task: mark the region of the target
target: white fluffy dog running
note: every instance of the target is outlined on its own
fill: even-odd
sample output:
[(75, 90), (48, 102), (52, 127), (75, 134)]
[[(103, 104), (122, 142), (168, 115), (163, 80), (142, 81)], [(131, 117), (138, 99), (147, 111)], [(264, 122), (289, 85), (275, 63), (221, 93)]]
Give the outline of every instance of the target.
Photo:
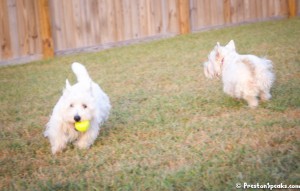
[(208, 61), (204, 63), (204, 73), (207, 78), (222, 77), (223, 87), (223, 91), (227, 94), (235, 98), (242, 99), (246, 100), (249, 106), (253, 108), (258, 106), (258, 97), (263, 101), (271, 99), (270, 89), (275, 79), (275, 76), (272, 70), (272, 61), (268, 60), (264, 58), (260, 58), (254, 55), (241, 55), (237, 53), (235, 49), (235, 45), (232, 39), (226, 46), (222, 46), (218, 43), (211, 52), (208, 57)]
[[(44, 136), (49, 138), (51, 145), (52, 153), (54, 154), (63, 150), (67, 145), (67, 143), (76, 141), (75, 145), (82, 149), (89, 148), (93, 144), (99, 133), (100, 127), (108, 118), (111, 107), (109, 98), (95, 82), (93, 82), (84, 66), (75, 62), (72, 65), (72, 69), (76, 76), (78, 81), (75, 85), (71, 86), (67, 79), (66, 82), (66, 87), (63, 92), (63, 94), (55, 106), (52, 114), (44, 132)], [(85, 132), (78, 132), (74, 127), (75, 122), (79, 122), (85, 120), (90, 120), (90, 128)]]

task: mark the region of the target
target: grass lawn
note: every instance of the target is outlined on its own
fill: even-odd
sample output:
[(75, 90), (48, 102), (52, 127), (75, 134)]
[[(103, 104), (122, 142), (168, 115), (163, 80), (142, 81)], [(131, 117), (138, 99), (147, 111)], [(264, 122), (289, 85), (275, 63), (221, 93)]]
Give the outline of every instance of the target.
[[(257, 23), (198, 33), (136, 45), (112, 49), (96, 53), (88, 53), (59, 57), (49, 60), (35, 62), (23, 65), (0, 68), (0, 114), (1, 118), (0, 129), (0, 190), (182, 190), (234, 190), (237, 183), (262, 184), (300, 184), (300, 18), (295, 19)], [(51, 155), (50, 144), (42, 134), (54, 106), (61, 94), (67, 77), (74, 84), (75, 78), (70, 67), (73, 60), (85, 64), (91, 76), (104, 90), (110, 97), (113, 108), (108, 122), (102, 127), (100, 135), (90, 150), (80, 150), (69, 145), (67, 151), (55, 156)], [(245, 102), (232, 99), (223, 93), (221, 81), (205, 79), (202, 64), (217, 41), (223, 45), (234, 38), (239, 53), (265, 56), (273, 60), (276, 79), (272, 92), (273, 98), (268, 102), (260, 104), (257, 109), (250, 109)]]

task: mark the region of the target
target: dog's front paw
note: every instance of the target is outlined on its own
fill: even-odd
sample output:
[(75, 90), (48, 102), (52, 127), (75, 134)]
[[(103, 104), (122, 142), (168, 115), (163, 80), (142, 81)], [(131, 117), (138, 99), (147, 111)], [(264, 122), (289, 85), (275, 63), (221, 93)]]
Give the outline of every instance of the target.
[(76, 146), (80, 149), (88, 149), (90, 146), (91, 145), (86, 142), (82, 140), (77, 140), (79, 141), (75, 142), (75, 146)]
[(256, 100), (251, 100), (253, 101), (248, 101), (248, 106), (253, 109), (257, 107), (258, 105), (258, 101)]
[(53, 146), (51, 149), (53, 155), (58, 154), (56, 153), (61, 153), (63, 151), (64, 147), (62, 146)]
[(246, 96), (245, 99), (247, 102), (249, 107), (252, 108), (256, 108), (258, 105), (258, 99), (256, 97), (250, 96)]

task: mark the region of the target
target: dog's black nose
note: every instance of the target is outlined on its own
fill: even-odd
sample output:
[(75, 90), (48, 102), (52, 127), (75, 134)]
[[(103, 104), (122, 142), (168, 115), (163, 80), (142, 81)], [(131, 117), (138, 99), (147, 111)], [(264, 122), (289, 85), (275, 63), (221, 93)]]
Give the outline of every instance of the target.
[(78, 122), (82, 119), (81, 118), (79, 115), (75, 115), (74, 118), (75, 121)]

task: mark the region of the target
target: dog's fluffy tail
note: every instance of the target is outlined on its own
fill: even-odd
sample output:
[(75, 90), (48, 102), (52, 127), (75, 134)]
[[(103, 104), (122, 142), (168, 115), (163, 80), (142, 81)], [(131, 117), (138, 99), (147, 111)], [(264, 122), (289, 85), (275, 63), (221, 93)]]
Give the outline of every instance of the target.
[(77, 78), (77, 81), (80, 82), (90, 82), (91, 80), (91, 79), (85, 67), (81, 64), (77, 62), (74, 62), (72, 65), (72, 69)]

